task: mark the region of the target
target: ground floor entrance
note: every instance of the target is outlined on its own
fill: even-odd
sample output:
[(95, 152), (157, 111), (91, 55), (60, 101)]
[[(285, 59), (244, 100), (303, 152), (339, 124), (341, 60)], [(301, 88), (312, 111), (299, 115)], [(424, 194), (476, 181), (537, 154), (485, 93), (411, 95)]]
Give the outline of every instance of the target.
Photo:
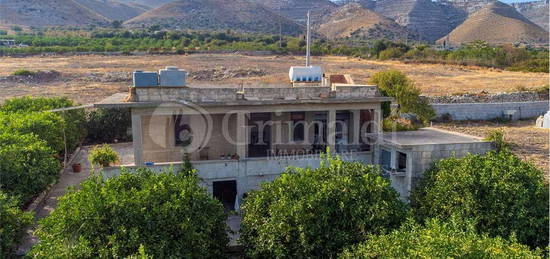
[(227, 211), (234, 210), (237, 194), (237, 183), (234, 179), (229, 181), (213, 181), (213, 196), (221, 202)]

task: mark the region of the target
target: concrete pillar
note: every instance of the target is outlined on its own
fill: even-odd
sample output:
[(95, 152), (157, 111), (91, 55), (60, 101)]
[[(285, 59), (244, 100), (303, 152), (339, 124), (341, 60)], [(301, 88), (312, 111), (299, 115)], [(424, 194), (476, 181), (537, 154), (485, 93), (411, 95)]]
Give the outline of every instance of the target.
[(134, 162), (136, 166), (142, 166), (144, 165), (143, 156), (143, 136), (142, 121), (141, 116), (136, 114), (133, 111), (131, 116), (132, 126), (133, 147), (134, 151)]
[(360, 117), (360, 110), (353, 110), (351, 111), (352, 115), (352, 119), (351, 136), (352, 136), (351, 140), (351, 144), (355, 146), (360, 144), (361, 132)]
[(380, 150), (379, 146), (383, 141), (382, 133), (383, 135), (382, 126), (382, 121), (383, 117), (381, 109), (375, 109), (374, 111), (374, 115), (373, 119), (374, 123), (372, 125), (372, 133), (376, 134), (374, 138), (373, 137), (374, 142), (372, 146), (373, 162), (375, 164), (380, 164)]
[(237, 154), (241, 160), (247, 157), (247, 134), (248, 134), (247, 130), (247, 126), (246, 113), (242, 112), (238, 112), (240, 113), (237, 113), (237, 120), (236, 124), (237, 130), (236, 129), (237, 145)]
[(335, 138), (336, 136), (336, 110), (332, 109), (328, 111), (327, 126), (327, 144), (330, 149), (331, 152), (336, 152)]

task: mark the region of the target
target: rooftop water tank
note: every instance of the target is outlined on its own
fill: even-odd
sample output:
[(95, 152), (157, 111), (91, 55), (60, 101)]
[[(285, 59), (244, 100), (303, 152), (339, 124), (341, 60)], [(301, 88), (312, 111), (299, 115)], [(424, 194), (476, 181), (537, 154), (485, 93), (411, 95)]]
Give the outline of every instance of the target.
[(542, 127), (545, 128), (550, 128), (550, 111), (548, 111), (544, 116)]
[(158, 74), (155, 72), (150, 72), (137, 70), (133, 72), (133, 86), (136, 87), (154, 87), (158, 86)]
[(178, 67), (173, 66), (169, 66), (164, 69), (159, 70), (160, 86), (165, 87), (182, 87), (186, 85), (187, 72), (184, 70), (179, 69)]
[(290, 69), (289, 73), (289, 77), (292, 82), (318, 82), (322, 81), (323, 73), (322, 68), (319, 66), (292, 66)]

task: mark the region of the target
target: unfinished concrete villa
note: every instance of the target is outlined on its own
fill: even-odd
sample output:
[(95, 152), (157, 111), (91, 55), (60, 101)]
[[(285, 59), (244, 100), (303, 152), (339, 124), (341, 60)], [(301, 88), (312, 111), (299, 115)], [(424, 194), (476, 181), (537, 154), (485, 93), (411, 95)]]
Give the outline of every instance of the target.
[[(131, 108), (134, 158), (135, 165), (125, 165), (130, 168), (144, 166), (159, 171), (168, 166), (179, 166), (186, 153), (208, 190), (230, 209), (240, 204), (245, 193), (260, 186), (261, 182), (274, 180), (288, 167), (318, 167), (320, 160), (320, 154), (328, 148), (334, 153), (341, 155), (344, 160), (380, 165), (387, 177), (391, 179), (393, 187), (406, 199), (412, 187), (424, 171), (436, 160), (454, 155), (462, 156), (468, 153), (483, 153), (491, 149), (491, 144), (474, 137), (428, 128), (412, 132), (381, 133), (381, 104), (392, 100), (380, 95), (377, 86), (355, 84), (349, 75), (323, 73), (322, 68), (308, 65), (290, 68), (289, 82), (274, 86), (211, 86), (195, 87), (186, 83), (187, 72), (171, 66), (156, 72), (135, 71), (134, 82), (128, 93), (118, 94), (94, 106), (104, 108)], [(109, 168), (104, 172), (108, 176), (118, 173), (118, 168)]]

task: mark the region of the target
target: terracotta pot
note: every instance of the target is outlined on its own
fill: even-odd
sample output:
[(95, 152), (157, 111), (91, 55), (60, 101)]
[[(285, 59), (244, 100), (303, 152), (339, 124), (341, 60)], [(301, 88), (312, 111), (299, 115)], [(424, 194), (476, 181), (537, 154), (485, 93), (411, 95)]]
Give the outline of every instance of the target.
[(76, 163), (78, 164), (73, 164), (72, 166), (74, 174), (75, 173), (80, 173), (82, 168), (80, 163)]

